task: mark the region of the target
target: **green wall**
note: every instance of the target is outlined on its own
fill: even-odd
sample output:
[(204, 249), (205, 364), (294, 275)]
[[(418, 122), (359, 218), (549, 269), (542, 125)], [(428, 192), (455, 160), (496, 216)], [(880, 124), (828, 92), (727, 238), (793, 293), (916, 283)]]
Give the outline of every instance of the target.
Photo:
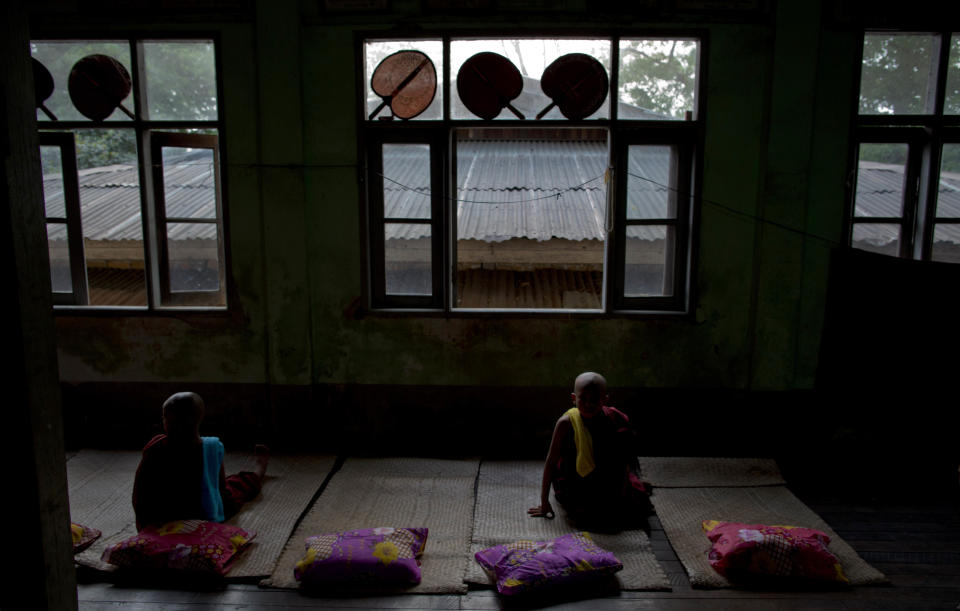
[[(826, 291), (828, 255), (842, 231), (850, 116), (856, 90), (859, 31), (822, 27), (819, 4), (795, 0), (778, 2), (758, 14), (729, 11), (718, 18), (687, 14), (664, 22), (587, 11), (582, 2), (550, 2), (560, 8), (539, 14), (513, 13), (476, 19), (417, 15), (417, 2), (394, 2), (394, 14), (353, 17), (324, 15), (317, 4), (277, 0), (254, 2), (252, 9), (223, 21), (202, 14), (190, 19), (137, 15), (109, 27), (118, 30), (216, 32), (221, 39), (229, 256), (234, 289), (228, 314), (57, 315), (61, 380), (67, 384), (158, 383), (233, 383), (295, 388), (352, 385), (565, 387), (581, 369), (603, 371), (613, 387), (798, 391), (814, 387)], [(595, 28), (599, 32), (689, 32), (705, 36), (705, 137), (702, 158), (703, 201), (698, 209), (693, 284), (694, 312), (688, 317), (358, 315), (363, 278), (357, 138), (356, 32), (381, 29), (396, 21), (429, 33), (462, 27), (536, 32), (542, 28)], [(103, 33), (103, 24), (58, 14), (32, 16), (35, 31), (82, 36), (86, 27)]]

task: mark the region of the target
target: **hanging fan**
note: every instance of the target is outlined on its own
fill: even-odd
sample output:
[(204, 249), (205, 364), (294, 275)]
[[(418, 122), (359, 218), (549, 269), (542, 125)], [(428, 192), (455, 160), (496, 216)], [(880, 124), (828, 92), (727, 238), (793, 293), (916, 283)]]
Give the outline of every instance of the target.
[(519, 96), (523, 88), (523, 80), (519, 71), (508, 58), (493, 52), (482, 52), (474, 55), (464, 62), (458, 73), (457, 80), (457, 88), (461, 101), (472, 113), (483, 119), (489, 120), (498, 116), (503, 108), (507, 108), (521, 120), (526, 117), (509, 103)]
[(371, 89), (382, 98), (382, 103), (367, 117), (372, 120), (384, 107), (389, 105), (393, 115), (401, 119), (410, 119), (422, 113), (432, 103), (436, 90), (436, 71), (432, 61), (423, 52), (412, 50), (404, 50), (392, 54), (380, 62), (374, 71), (371, 80)]
[(608, 93), (609, 83), (606, 71), (601, 63), (591, 56), (581, 53), (571, 53), (559, 57), (545, 69), (541, 79), (541, 89), (553, 101), (539, 113), (536, 118), (540, 119), (556, 105), (565, 117), (572, 120), (580, 120), (596, 112), (604, 102)]
[(94, 54), (80, 59), (73, 67), (69, 75), (68, 88), (71, 99), (74, 105), (81, 114), (94, 121), (102, 121), (111, 115), (118, 108), (134, 120), (134, 115), (121, 103), (131, 92), (131, 78), (125, 67), (117, 60), (106, 55)]

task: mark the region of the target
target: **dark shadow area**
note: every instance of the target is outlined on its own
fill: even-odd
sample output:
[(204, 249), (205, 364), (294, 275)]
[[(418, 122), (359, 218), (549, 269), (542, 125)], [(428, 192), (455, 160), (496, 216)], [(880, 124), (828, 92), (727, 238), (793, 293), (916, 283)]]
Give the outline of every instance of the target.
[(592, 599), (608, 597), (618, 597), (620, 593), (620, 588), (615, 576), (606, 576), (600, 579), (555, 586), (511, 596), (498, 595), (496, 599), (499, 608), (508, 611), (523, 611), (547, 608), (555, 605), (588, 601)]
[(808, 450), (785, 462), (785, 470), (797, 484), (804, 484), (802, 474), (816, 474), (820, 488), (842, 490), (847, 494), (883, 498), (954, 495), (956, 491), (958, 458), (954, 421), (956, 407), (953, 398), (958, 369), (954, 350), (960, 339), (960, 266), (894, 258), (851, 249), (837, 249), (832, 256), (816, 388), (810, 411), (795, 414), (797, 426), (805, 428)]
[(218, 592), (226, 590), (229, 583), (227, 579), (221, 576), (172, 570), (154, 569), (121, 569), (108, 573), (87, 567), (77, 566), (76, 571), (78, 584), (88, 584), (110, 582), (114, 588), (208, 592)]

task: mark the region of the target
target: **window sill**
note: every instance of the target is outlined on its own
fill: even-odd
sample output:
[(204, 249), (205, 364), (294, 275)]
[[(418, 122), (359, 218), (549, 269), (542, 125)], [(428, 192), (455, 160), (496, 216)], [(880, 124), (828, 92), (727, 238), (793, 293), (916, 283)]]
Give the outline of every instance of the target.
[(172, 307), (150, 308), (143, 306), (86, 306), (54, 305), (53, 310), (55, 316), (127, 317), (140, 316), (152, 317), (157, 316), (178, 316), (182, 315), (224, 317), (230, 314), (230, 309), (226, 307)]
[(693, 320), (694, 316), (691, 312), (650, 310), (616, 310), (612, 311), (575, 309), (497, 309), (457, 308), (449, 310), (435, 309), (380, 308), (374, 309), (360, 308), (349, 313), (347, 317), (357, 320), (368, 317), (375, 318), (418, 318), (475, 319), (578, 319), (582, 320), (593, 319), (620, 319)]

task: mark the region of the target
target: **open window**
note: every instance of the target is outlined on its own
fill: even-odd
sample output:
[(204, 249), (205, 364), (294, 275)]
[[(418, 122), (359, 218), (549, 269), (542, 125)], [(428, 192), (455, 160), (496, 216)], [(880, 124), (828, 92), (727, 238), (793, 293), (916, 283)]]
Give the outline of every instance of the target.
[(83, 246), (83, 237), (80, 215), (80, 204), (76, 165), (76, 155), (73, 135), (69, 133), (41, 133), (39, 137), (43, 176), (44, 211), (46, 225), (52, 290), (54, 303), (61, 305), (80, 305), (88, 302), (87, 278)]
[(220, 119), (215, 41), (193, 39), (117, 39), (108, 40), (39, 40), (30, 42), (37, 82), (44, 84), (37, 116), (47, 204), (48, 238), (55, 305), (145, 309), (188, 307), (221, 309), (227, 306), (225, 230), (220, 172)]
[(159, 283), (162, 303), (171, 305), (224, 306), (226, 302), (222, 219), (219, 184), (219, 163), (217, 135), (152, 132), (150, 136), (154, 171), (153, 182), (159, 250)]

